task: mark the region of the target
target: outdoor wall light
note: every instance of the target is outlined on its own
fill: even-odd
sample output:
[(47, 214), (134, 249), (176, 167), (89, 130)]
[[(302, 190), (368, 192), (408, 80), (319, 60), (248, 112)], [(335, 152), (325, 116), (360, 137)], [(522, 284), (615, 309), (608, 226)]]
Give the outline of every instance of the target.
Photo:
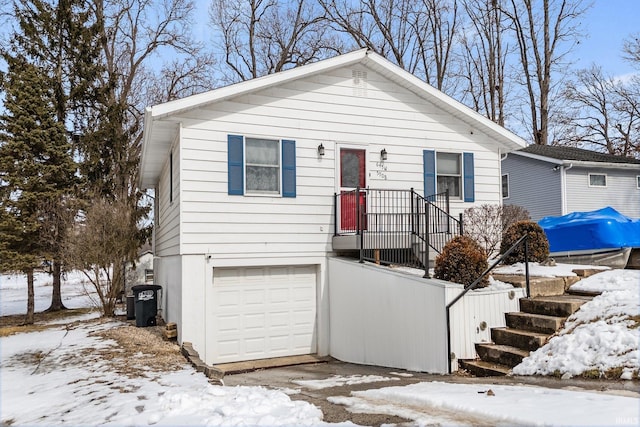
[(324, 156), (325, 154), (325, 149), (322, 143), (317, 147), (318, 156)]
[(380, 153), (380, 157), (382, 161), (386, 161), (387, 159), (387, 153), (386, 149), (383, 148)]

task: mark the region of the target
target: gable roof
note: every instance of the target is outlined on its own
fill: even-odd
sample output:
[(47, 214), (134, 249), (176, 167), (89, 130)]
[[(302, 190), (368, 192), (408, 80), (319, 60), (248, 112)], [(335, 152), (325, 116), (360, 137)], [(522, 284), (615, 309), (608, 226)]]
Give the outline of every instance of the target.
[(534, 144), (513, 152), (515, 154), (526, 156), (553, 163), (574, 162), (580, 163), (581, 162), (605, 167), (607, 166), (640, 165), (640, 160), (628, 157), (620, 156), (592, 151), (573, 147), (541, 145)]
[(231, 85), (210, 91), (146, 108), (144, 122), (144, 132), (139, 185), (143, 188), (152, 187), (156, 182), (170, 147), (177, 136), (180, 124), (176, 116), (182, 112), (250, 93), (347, 66), (362, 64), (461, 120), (476, 127), (479, 131), (484, 132), (506, 151), (511, 151), (526, 146), (525, 141), (506, 129), (445, 94), (379, 55), (366, 49), (362, 49), (314, 63)]

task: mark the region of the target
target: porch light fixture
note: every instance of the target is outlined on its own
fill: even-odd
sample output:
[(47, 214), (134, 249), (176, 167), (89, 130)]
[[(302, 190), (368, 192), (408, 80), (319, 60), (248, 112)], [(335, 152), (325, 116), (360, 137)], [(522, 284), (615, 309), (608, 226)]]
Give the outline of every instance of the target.
[(387, 153), (386, 149), (383, 148), (380, 153), (380, 157), (382, 161), (386, 161), (387, 159)]
[(325, 154), (325, 149), (322, 143), (317, 147), (318, 156), (324, 156)]

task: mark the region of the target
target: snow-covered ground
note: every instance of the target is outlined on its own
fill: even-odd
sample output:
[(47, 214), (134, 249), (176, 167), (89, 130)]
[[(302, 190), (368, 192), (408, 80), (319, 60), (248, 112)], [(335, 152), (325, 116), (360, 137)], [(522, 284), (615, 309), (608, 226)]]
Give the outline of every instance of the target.
[[(262, 387), (224, 387), (210, 384), (205, 377), (186, 365), (174, 371), (160, 372), (143, 369), (138, 377), (115, 372), (106, 361), (96, 358), (95, 351), (102, 349), (118, 351), (116, 342), (96, 336), (94, 332), (122, 326), (122, 322), (91, 319), (71, 325), (55, 325), (43, 331), (18, 334), (0, 338), (0, 423), (18, 425), (323, 425), (321, 411), (309, 403), (294, 400), (282, 390), (272, 390)], [(393, 388), (395, 372), (390, 371), (388, 376), (330, 377), (322, 381), (292, 381), (292, 387), (310, 390), (347, 384), (389, 384), (383, 388), (354, 392), (349, 396), (334, 396), (329, 401), (344, 405), (351, 411), (386, 413), (412, 419), (416, 425), (473, 425), (482, 420), (485, 425), (640, 425), (640, 398), (572, 390), (547, 389), (543, 387), (426, 382)], [(582, 369), (597, 369), (624, 365), (626, 375), (638, 367), (638, 327), (631, 327), (632, 317), (640, 319), (640, 271), (614, 270), (593, 276), (574, 285), (587, 289), (605, 291), (568, 320), (565, 330), (520, 365), (520, 373), (557, 372), (575, 375)], [(2, 315), (23, 313), (26, 306), (26, 287), (18, 279), (0, 276), (0, 311)], [(63, 299), (70, 308), (88, 306), (91, 300), (80, 281), (69, 280), (63, 287)], [(36, 308), (45, 310), (50, 300), (50, 285), (44, 277), (36, 281)], [(577, 340), (567, 341), (576, 333), (581, 334)]]

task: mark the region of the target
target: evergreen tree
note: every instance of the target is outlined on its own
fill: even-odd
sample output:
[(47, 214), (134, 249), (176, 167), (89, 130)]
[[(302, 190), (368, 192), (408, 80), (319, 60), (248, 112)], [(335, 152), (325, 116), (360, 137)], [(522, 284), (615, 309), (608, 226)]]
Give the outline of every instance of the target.
[(3, 245), (0, 249), (1, 259), (0, 266), (1, 270), (20, 270), (28, 274), (28, 299), (27, 322), (33, 323), (33, 273), (35, 268), (56, 249), (43, 242), (42, 235), (48, 232), (43, 226), (52, 224), (50, 219), (57, 214), (42, 208), (64, 204), (64, 200), (74, 183), (75, 165), (72, 158), (71, 147), (67, 140), (65, 127), (55, 118), (55, 95), (52, 83), (46, 71), (28, 62), (21, 56), (11, 56), (4, 53), (3, 58), (8, 64), (8, 71), (3, 80), (3, 88), (6, 96), (4, 114), (0, 115), (0, 234)]
[[(99, 45), (102, 28), (100, 19), (96, 18), (93, 2), (86, 0), (27, 0), (13, 3), (16, 27), (12, 40), (11, 49), (5, 52), (5, 56), (16, 56), (8, 52), (16, 52), (41, 69), (46, 76), (48, 86), (51, 90), (52, 117), (60, 124), (62, 132), (61, 138), (65, 138), (65, 145), (68, 149), (72, 134), (84, 134), (88, 125), (85, 118), (92, 107), (92, 99), (102, 86), (101, 80), (103, 67), (101, 66)], [(73, 204), (69, 203), (69, 197), (76, 189), (73, 181), (66, 181), (69, 186), (66, 191), (67, 196), (59, 199), (57, 203), (44, 203), (45, 219), (47, 226), (45, 242), (47, 246), (46, 255), (51, 262), (53, 278), (53, 288), (51, 305), (48, 310), (55, 311), (64, 308), (61, 296), (61, 277), (63, 253), (61, 238), (70, 226), (69, 211)], [(65, 161), (62, 175), (67, 176), (69, 162)]]

